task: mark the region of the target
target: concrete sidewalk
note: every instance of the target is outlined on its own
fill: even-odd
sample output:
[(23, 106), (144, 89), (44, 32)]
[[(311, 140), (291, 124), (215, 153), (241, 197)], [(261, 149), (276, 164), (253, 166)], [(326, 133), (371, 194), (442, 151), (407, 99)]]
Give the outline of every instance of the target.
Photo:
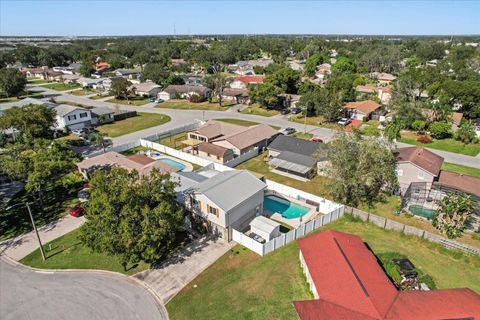
[[(32, 230), (31, 232), (5, 241), (0, 244), (0, 254), (3, 254), (16, 261), (20, 260), (38, 248), (38, 242), (34, 231)], [(38, 228), (40, 239), (44, 245), (49, 242), (74, 230), (80, 227), (84, 223), (85, 219), (83, 216), (78, 218), (68, 215), (63, 218), (49, 223), (48, 224)]]
[(165, 305), (171, 299), (185, 286), (234, 246), (236, 242), (227, 243), (220, 239), (215, 239), (204, 237), (193, 242), (184, 249), (181, 253), (176, 255), (161, 265), (157, 267), (138, 273), (134, 277), (147, 283), (149, 287), (153, 289)]

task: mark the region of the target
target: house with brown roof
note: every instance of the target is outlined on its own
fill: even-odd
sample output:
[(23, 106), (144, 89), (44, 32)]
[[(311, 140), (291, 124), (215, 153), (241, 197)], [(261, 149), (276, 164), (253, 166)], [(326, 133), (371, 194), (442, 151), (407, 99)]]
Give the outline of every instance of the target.
[(246, 127), (218, 121), (210, 120), (203, 126), (188, 133), (188, 139), (196, 140), (213, 144), (233, 151), (236, 156), (243, 154), (257, 147), (259, 148), (266, 147), (279, 133), (271, 127), (267, 125), (261, 124), (249, 127)]
[(119, 153), (111, 151), (91, 158), (85, 159), (78, 163), (76, 163), (80, 173), (87, 179), (94, 172), (98, 170), (108, 170), (113, 167), (120, 167), (129, 171), (136, 170), (141, 175), (149, 175), (153, 169), (157, 169), (162, 173), (169, 173), (178, 172), (179, 169), (164, 162), (152, 159), (144, 155), (139, 155), (125, 156)]
[(247, 104), (249, 100), (248, 90), (244, 88), (225, 88), (222, 93), (222, 97), (223, 99), (228, 101), (232, 101), (238, 104), (242, 103), (243, 104)]
[(405, 193), (412, 183), (422, 182), (426, 184), (426, 190), (430, 190), (433, 183), (438, 178), (444, 159), (440, 156), (422, 147), (408, 147), (397, 149), (395, 153), (397, 157), (396, 168), (398, 182), (403, 195)]
[(141, 96), (152, 97), (156, 97), (157, 95), (161, 90), (161, 86), (151, 81), (145, 81), (147, 82), (143, 82), (136, 84), (133, 85), (133, 88), (135, 88), (135, 93)]
[(351, 119), (363, 120), (364, 118), (371, 119), (374, 112), (380, 109), (380, 105), (374, 101), (370, 100), (364, 100), (366, 101), (361, 101), (349, 102), (343, 107)]
[(392, 81), (396, 80), (396, 77), (394, 75), (387, 73), (382, 73), (374, 72), (370, 74), (371, 77), (377, 80), (382, 85), (389, 85)]
[(377, 258), (359, 236), (337, 231), (325, 231), (301, 239), (297, 242), (300, 248), (299, 259), (314, 299), (292, 302), (300, 320), (310, 320), (352, 319), (361, 320), (397, 320), (480, 319), (480, 295), (468, 288), (445, 289), (425, 291), (417, 290), (410, 290), (400, 291), (392, 282), (378, 262)]
[(207, 142), (203, 142), (198, 145), (193, 147), (193, 154), (205, 159), (218, 163), (223, 164), (229, 161), (234, 159), (234, 153), (232, 149), (227, 148)]

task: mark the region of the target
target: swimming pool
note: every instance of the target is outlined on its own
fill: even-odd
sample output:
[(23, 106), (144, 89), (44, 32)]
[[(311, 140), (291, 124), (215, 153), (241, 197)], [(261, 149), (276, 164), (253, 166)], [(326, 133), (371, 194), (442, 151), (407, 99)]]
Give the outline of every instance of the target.
[(179, 162), (169, 158), (160, 158), (158, 160), (167, 164), (173, 166), (177, 168), (181, 171), (183, 171), (186, 167), (185, 165)]
[(310, 209), (293, 203), (286, 199), (284, 199), (274, 195), (269, 195), (264, 197), (264, 208), (275, 213), (279, 213), (283, 217), (287, 219), (291, 219), (298, 218), (307, 214)]

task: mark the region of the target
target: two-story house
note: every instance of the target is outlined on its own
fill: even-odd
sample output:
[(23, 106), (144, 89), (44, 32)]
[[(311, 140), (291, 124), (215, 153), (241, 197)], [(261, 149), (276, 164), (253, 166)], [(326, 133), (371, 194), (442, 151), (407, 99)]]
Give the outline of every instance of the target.
[(91, 111), (80, 107), (63, 104), (61, 104), (54, 107), (56, 114), (57, 129), (67, 130), (77, 130), (82, 129), (86, 127), (90, 127), (92, 124), (92, 118)]
[(194, 215), (201, 218), (210, 233), (217, 235), (227, 241), (231, 241), (231, 229), (234, 228), (240, 230), (244, 229), (254, 217), (261, 215), (263, 211), (264, 191), (267, 187), (265, 183), (246, 170), (236, 170), (221, 172), (210, 170), (201, 170), (196, 172), (180, 172), (172, 174), (172, 178), (177, 180), (181, 184), (176, 188), (177, 194), (177, 201)]

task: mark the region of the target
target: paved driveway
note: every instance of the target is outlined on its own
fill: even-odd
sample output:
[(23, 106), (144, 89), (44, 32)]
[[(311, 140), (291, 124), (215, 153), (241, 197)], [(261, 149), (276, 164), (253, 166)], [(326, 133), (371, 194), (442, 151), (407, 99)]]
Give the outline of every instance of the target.
[(190, 282), (198, 275), (234, 246), (235, 242), (227, 243), (222, 240), (216, 240), (205, 237), (193, 242), (179, 254), (157, 268), (144, 271), (133, 276), (146, 282), (156, 292), (158, 297), (166, 304), (172, 298), (185, 286)]
[(67, 320), (142, 319), (168, 319), (166, 311), (148, 291), (133, 279), (118, 275), (95, 272), (41, 272), (14, 265), (0, 257), (0, 319), (5, 320)]

